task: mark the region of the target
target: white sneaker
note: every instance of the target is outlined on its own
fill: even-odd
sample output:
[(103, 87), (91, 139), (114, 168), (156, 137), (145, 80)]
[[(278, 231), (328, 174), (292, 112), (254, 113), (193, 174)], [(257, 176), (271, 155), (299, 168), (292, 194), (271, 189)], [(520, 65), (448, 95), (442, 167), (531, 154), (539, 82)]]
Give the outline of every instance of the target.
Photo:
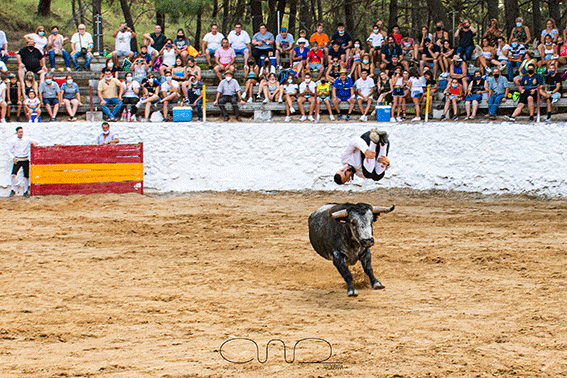
[(290, 113), (295, 113), (295, 111), (296, 111), (294, 107), (292, 107), (294, 106), (290, 107)]
[(51, 70), (51, 72), (55, 72), (55, 68), (51, 68), (50, 72)]
[(316, 120), (312, 117), (314, 116), (309, 115), (307, 119), (310, 121), (312, 121), (312, 122)]
[(253, 102), (253, 98), (251, 96), (247, 101), (247, 103), (252, 103)]
[(246, 98), (247, 94), (248, 93), (244, 92), (241, 97), (243, 100)]
[(449, 72), (443, 72), (440, 76), (443, 78), (448, 78), (450, 76)]
[(69, 67), (68, 67), (65, 69), (69, 72), (70, 72), (73, 70)]
[(6, 123), (8, 122), (4, 119), (6, 118), (2, 118), (1, 120), (0, 118), (0, 123)]
[(335, 119), (334, 115), (330, 114), (332, 115), (329, 116), (331, 121), (334, 121)]
[(265, 104), (269, 103), (269, 99), (267, 98), (266, 97), (263, 101), (263, 104)]
[(282, 97), (279, 97), (278, 102), (278, 103), (282, 103), (283, 101)]
[(402, 122), (403, 121), (401, 117), (396, 117), (396, 121), (398, 122)]
[(506, 64), (502, 64), (499, 66), (499, 70), (502, 71), (508, 66)]
[(368, 117), (364, 115), (360, 117), (360, 121), (365, 122), (369, 119), (366, 118)]
[(397, 122), (396, 118), (395, 117), (391, 117), (390, 122), (393, 123)]
[(421, 121), (421, 119), (418, 115), (417, 117), (415, 117), (410, 121)]
[(291, 117), (290, 116), (286, 116), (284, 122), (290, 122), (291, 121)]
[(299, 121), (303, 122), (308, 119), (307, 118), (305, 115), (304, 115), (302, 115), (300, 119), (299, 120)]
[(315, 118), (315, 121), (316, 123), (319, 122), (320, 118), (320, 116), (318, 113)]
[(492, 73), (492, 69), (488, 67), (486, 67), (485, 70), (486, 74), (489, 75)]

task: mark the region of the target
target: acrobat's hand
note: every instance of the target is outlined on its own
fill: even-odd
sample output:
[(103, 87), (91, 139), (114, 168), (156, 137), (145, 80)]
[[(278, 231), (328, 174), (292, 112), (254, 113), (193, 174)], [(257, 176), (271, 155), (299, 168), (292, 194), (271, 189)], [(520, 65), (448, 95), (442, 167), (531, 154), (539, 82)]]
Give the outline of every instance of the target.
[(374, 159), (376, 156), (376, 152), (369, 149), (367, 149), (364, 154), (366, 159)]
[(385, 156), (381, 156), (377, 159), (377, 163), (378, 162), (382, 164), (386, 167), (388, 167), (390, 164), (390, 160)]

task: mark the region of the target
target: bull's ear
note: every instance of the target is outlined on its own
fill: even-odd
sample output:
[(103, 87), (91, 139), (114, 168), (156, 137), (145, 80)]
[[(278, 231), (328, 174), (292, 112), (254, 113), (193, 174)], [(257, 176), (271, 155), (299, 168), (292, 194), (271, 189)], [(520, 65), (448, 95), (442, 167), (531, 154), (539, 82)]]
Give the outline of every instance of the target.
[(343, 209), (330, 214), (331, 218), (332, 218), (340, 222), (345, 223), (347, 219), (348, 215), (348, 211), (345, 209)]

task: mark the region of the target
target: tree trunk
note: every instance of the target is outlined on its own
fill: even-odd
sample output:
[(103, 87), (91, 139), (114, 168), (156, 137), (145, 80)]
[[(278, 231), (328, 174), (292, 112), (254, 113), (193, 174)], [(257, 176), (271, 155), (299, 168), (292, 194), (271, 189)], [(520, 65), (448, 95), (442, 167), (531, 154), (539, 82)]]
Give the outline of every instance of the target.
[(393, 26), (393, 25), (397, 24), (398, 12), (398, 4), (397, 0), (390, 0), (389, 13), (388, 26), (387, 24), (388, 29), (387, 32), (390, 33)]
[(230, 1), (228, 0), (223, 0), (223, 15), (221, 31), (226, 37), (228, 34), (229, 21), (230, 21), (229, 17), (230, 7)]
[[(321, 0), (316, 0), (317, 10), (318, 15), (317, 17), (318, 23), (324, 22), (323, 21), (323, 11), (322, 4)], [(315, 9), (314, 12), (315, 14)]]
[[(310, 3), (306, 0), (300, 1), (299, 18), (299, 28), (304, 29), (308, 31), (313, 31), (313, 16), (311, 12)], [(309, 39), (309, 33), (306, 38)]]
[(72, 12), (73, 20), (75, 24), (75, 26), (76, 28), (79, 24), (80, 23), (77, 12), (76, 11), (76, 0), (72, 0)]
[(277, 0), (268, 0), (268, 14), (267, 27), (268, 31), (275, 35), (277, 35), (279, 31), (277, 31), (277, 14), (276, 12)]
[(442, 0), (427, 0), (427, 3), (430, 15), (433, 17), (433, 22), (436, 23), (442, 21), (446, 30), (451, 29), (452, 25), (452, 21), (450, 20), (449, 15), (447, 10), (441, 1)]
[(233, 13), (233, 19), (235, 20), (235, 24), (237, 22), (242, 22), (242, 20), (241, 20), (244, 15), (245, 11), (245, 1), (243, 0), (237, 0), (236, 8), (235, 9)]
[(422, 26), (426, 25), (421, 8), (421, 4), (420, 0), (411, 0), (411, 30), (409, 33), (410, 36), (419, 36)]
[(199, 9), (196, 20), (196, 23), (195, 38), (193, 46), (196, 48), (194, 49), (200, 50), (201, 43), (201, 39), (202, 23), (202, 16), (203, 10), (202, 5)]
[(346, 30), (350, 33), (353, 33), (355, 28), (354, 23), (354, 17), (353, 10), (351, 2), (347, 0), (344, 5), (345, 17), (345, 26)]
[(51, 14), (51, 0), (39, 0), (38, 7), (38, 12), (37, 10), (38, 15), (45, 16), (47, 16)]
[(297, 2), (294, 0), (292, 0), (289, 5), (289, 21), (288, 30), (296, 39), (300, 37), (299, 36), (297, 32), (296, 34), (296, 27), (295, 27), (297, 12)]
[[(78, 0), (79, 12), (79, 23), (84, 24), (85, 24), (85, 11), (83, 5), (82, 0)], [(78, 27), (78, 24), (77, 25)]]
[[(93, 25), (93, 32), (94, 30), (93, 36), (94, 44), (93, 51), (97, 51), (102, 54), (104, 48), (103, 33), (103, 25), (101, 16), (102, 14), (102, 0), (93, 0), (92, 3)], [(96, 23), (100, 16), (100, 24)], [(97, 25), (100, 25), (100, 30), (97, 30)]]
[[(277, 10), (279, 13), (279, 21), (280, 27), (283, 27), (283, 19), (285, 12), (286, 5), (287, 1), (285, 0), (278, 0), (278, 3)], [(279, 34), (279, 29), (278, 32)]]
[(487, 4), (488, 12), (488, 16), (489, 22), (492, 18), (493, 19), (499, 20), (498, 15), (498, 10), (499, 0), (487, 0), (486, 2)]
[(512, 30), (515, 26), (516, 18), (519, 17), (519, 9), (517, 0), (504, 0), (505, 14), (505, 19), (506, 23), (505, 25), (506, 29), (506, 33), (505, 35), (509, 36)]
[(251, 15), (253, 23), (253, 30), (252, 35), (259, 31), (259, 28), (260, 24), (264, 23), (263, 18), (262, 4), (261, 0), (251, 0), (250, 3), (250, 7)]
[[(120, 4), (124, 15), (124, 19), (128, 26), (129, 27), (131, 28), (133, 32), (135, 32), (135, 28), (133, 19), (131, 13), (130, 6), (128, 2), (128, 0), (120, 0)], [(137, 42), (136, 38), (134, 36), (131, 40), (131, 50), (136, 52), (138, 51)]]
[(561, 18), (560, 5), (561, 0), (548, 0), (549, 14), (550, 17), (554, 19), (559, 29), (561, 29), (561, 25), (563, 25)]
[(159, 11), (156, 10), (156, 25), (160, 25), (162, 29), (162, 31), (165, 35), (165, 20), (166, 16), (165, 13), (163, 13)]
[(531, 30), (534, 30), (538, 32), (543, 29), (542, 28), (542, 16), (540, 6), (540, 1), (538, 0), (532, 0), (533, 21), (533, 29)]
[(213, 11), (211, 17), (215, 20), (218, 14), (218, 0), (214, 0), (213, 5)]

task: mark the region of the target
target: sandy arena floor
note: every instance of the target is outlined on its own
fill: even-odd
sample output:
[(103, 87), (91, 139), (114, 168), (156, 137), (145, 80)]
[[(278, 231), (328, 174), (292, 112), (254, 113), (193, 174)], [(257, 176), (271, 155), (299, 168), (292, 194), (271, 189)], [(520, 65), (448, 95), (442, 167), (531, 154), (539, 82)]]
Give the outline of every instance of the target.
[[(549, 201), (519, 197), (483, 197), (475, 194), (382, 190), (363, 194), (319, 193), (205, 193), (163, 196), (103, 195), (0, 200), (0, 254), (0, 377), (500, 377), (558, 377), (567, 375), (567, 278), (566, 233), (567, 201)], [(396, 212), (384, 215), (374, 229), (373, 268), (386, 290), (372, 291), (359, 263), (352, 269), (359, 290), (358, 298), (347, 298), (346, 286), (333, 265), (313, 251), (308, 241), (307, 217), (323, 203), (347, 200), (384, 206), (396, 203)], [(284, 363), (281, 344), (270, 344), (268, 362), (236, 364), (224, 360), (218, 352), (223, 342), (234, 337), (249, 337), (258, 343), (263, 361), (267, 341), (280, 338), (291, 348), (300, 338), (324, 338), (332, 347), (332, 356), (324, 363), (300, 363), (325, 358), (330, 350), (323, 341), (305, 341), (298, 345), (295, 363)], [(256, 357), (254, 343), (238, 340), (224, 345), (224, 355), (236, 362)]]

